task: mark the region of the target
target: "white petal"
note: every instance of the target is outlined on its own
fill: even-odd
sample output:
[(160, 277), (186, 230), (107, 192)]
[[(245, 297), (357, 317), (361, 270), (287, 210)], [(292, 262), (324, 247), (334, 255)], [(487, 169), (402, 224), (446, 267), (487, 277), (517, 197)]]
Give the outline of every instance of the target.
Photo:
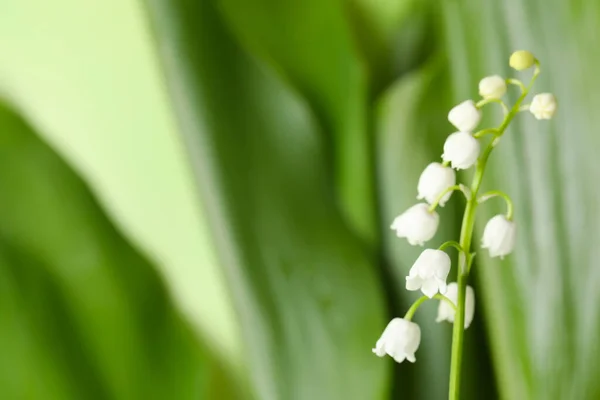
[(399, 352), (395, 354), (390, 354), (390, 355), (397, 363), (401, 363), (405, 360), (406, 356), (404, 353), (400, 352)]
[[(417, 188), (418, 194), (417, 199), (425, 199), (429, 204), (433, 204), (438, 198), (441, 193), (448, 188), (456, 184), (456, 175), (453, 169), (436, 162), (434, 162), (429, 164), (421, 174), (419, 179)], [(449, 192), (439, 200), (439, 206), (444, 206), (453, 192)]]
[[(465, 312), (464, 326), (466, 330), (473, 321), (475, 309), (475, 297), (473, 288), (467, 285), (466, 289)], [(447, 322), (454, 323), (456, 311), (445, 301), (440, 300), (436, 322), (449, 321)], [(446, 295), (447, 298), (457, 305), (458, 290), (458, 286), (456, 282), (448, 283), (448, 289)]]
[(556, 99), (553, 94), (549, 93), (543, 93), (535, 95), (529, 108), (529, 110), (538, 120), (545, 119), (551, 119), (554, 115), (557, 109), (557, 104)]
[(497, 75), (492, 75), (494, 76), (489, 76), (482, 79), (479, 84), (479, 94), (485, 99), (499, 99), (506, 93), (507, 87), (505, 80), (501, 77)]
[(386, 354), (382, 346), (377, 345), (376, 347), (372, 349), (372, 352), (378, 356), (379, 357), (384, 357)]
[(482, 247), (488, 249), (491, 257), (504, 256), (510, 254), (514, 248), (516, 240), (516, 224), (512, 221), (508, 221), (504, 215), (496, 215), (488, 221), (484, 229), (484, 233), (482, 239)]
[(451, 163), (452, 167), (456, 169), (467, 169), (474, 165), (479, 157), (480, 149), (479, 141), (468, 132), (456, 132), (450, 135), (449, 135), (444, 144), (444, 152), (442, 155), (443, 160)]
[(451, 322), (449, 318), (452, 316), (450, 312), (454, 312), (450, 306), (444, 301), (440, 300), (438, 307), (438, 311), (436, 319), (436, 322), (449, 321)]
[(425, 203), (418, 203), (407, 210), (396, 219), (392, 226), (396, 230), (396, 234), (400, 237), (405, 237), (411, 245), (421, 245), (432, 238), (436, 233), (439, 223), (439, 216), (435, 211), (429, 212), (429, 205)]
[(436, 260), (435, 265), (433, 271), (433, 275), (437, 278), (445, 282), (450, 271), (451, 267), (451, 262), (450, 258), (447, 253), (438, 250), (436, 254)]
[(436, 294), (438, 293), (438, 284), (435, 279), (430, 279), (423, 281), (423, 283), (421, 289), (422, 293), (430, 298), (431, 298)]
[(475, 103), (471, 100), (467, 100), (457, 105), (449, 112), (448, 117), (449, 122), (453, 124), (458, 129), (461, 131), (472, 131), (479, 123), (481, 119), (481, 111), (477, 109)]
[(467, 329), (471, 324), (474, 318), (475, 306), (475, 296), (473, 288), (471, 286), (467, 286), (466, 289), (465, 315), (465, 329)]
[(447, 292), (447, 285), (445, 281), (438, 278), (436, 278), (436, 281), (438, 285), (439, 291), (439, 293), (444, 294)]
[[(438, 315), (436, 321), (437, 322), (445, 321), (452, 322), (454, 321), (455, 312), (453, 308), (444, 300), (440, 300), (438, 308)], [(452, 282), (447, 285), (447, 289), (445, 295), (447, 298), (455, 304), (457, 303), (458, 286), (456, 282)]]
[(420, 342), (420, 329), (418, 325), (410, 321), (400, 318), (393, 318), (385, 329), (381, 337), (378, 341), (373, 351), (376, 355), (381, 356), (388, 354), (397, 362), (401, 362), (409, 357), (411, 362), (415, 361), (414, 354), (418, 349)]
[(415, 291), (420, 289), (422, 285), (423, 282), (421, 278), (417, 276), (416, 277), (412, 277), (408, 276), (410, 277), (406, 277), (406, 289), (410, 291)]

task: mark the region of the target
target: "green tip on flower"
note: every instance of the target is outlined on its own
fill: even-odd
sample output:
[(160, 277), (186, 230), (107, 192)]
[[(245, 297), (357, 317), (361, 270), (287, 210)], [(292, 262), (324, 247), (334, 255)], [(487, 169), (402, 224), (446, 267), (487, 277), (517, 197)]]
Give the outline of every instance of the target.
[(531, 52), (524, 50), (515, 51), (511, 56), (509, 61), (509, 65), (513, 68), (519, 71), (527, 69), (533, 66), (535, 62), (535, 58)]

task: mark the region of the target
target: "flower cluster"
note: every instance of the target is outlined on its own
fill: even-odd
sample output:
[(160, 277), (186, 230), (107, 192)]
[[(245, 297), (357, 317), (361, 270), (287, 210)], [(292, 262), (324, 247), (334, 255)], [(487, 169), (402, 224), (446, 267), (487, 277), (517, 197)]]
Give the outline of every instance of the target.
[[(419, 347), (421, 331), (418, 325), (410, 320), (421, 303), (429, 299), (439, 300), (437, 322), (446, 321), (454, 323), (458, 311), (464, 323), (464, 329), (468, 328), (473, 319), (475, 308), (474, 290), (466, 282), (474, 255), (469, 252), (476, 206), (491, 198), (502, 197), (507, 205), (507, 212), (493, 217), (485, 225), (480, 247), (488, 250), (490, 257), (503, 257), (511, 253), (515, 246), (516, 230), (511, 199), (501, 191), (491, 191), (477, 198), (484, 169), (490, 152), (497, 144), (511, 120), (518, 112), (529, 111), (538, 119), (549, 119), (556, 113), (557, 103), (553, 94), (545, 93), (535, 95), (530, 105), (521, 105), (539, 72), (539, 63), (529, 51), (516, 51), (510, 58), (509, 65), (519, 71), (535, 67), (534, 75), (528, 87), (516, 79), (505, 79), (498, 75), (485, 77), (479, 83), (479, 93), (482, 99), (478, 101), (470, 100), (463, 101), (449, 111), (448, 120), (458, 130), (448, 136), (443, 147), (442, 162), (431, 162), (421, 173), (417, 187), (417, 199), (425, 201), (412, 206), (394, 220), (391, 226), (399, 238), (405, 238), (409, 244), (422, 246), (435, 236), (440, 220), (436, 210), (438, 206), (443, 207), (449, 200), (453, 192), (459, 190), (465, 195), (467, 202), (462, 228), (461, 243), (452, 241), (445, 243), (437, 249), (425, 249), (413, 264), (406, 279), (406, 289), (410, 291), (421, 291), (424, 295), (414, 303), (404, 318), (395, 318), (389, 323), (372, 352), (381, 357), (389, 354), (397, 363), (406, 360), (415, 362), (415, 353)], [(504, 109), (504, 120), (498, 128), (491, 128), (475, 131), (482, 119), (482, 107), (491, 103), (499, 103)], [(446, 247), (455, 247), (459, 252), (458, 282), (446, 283), (451, 268), (451, 259), (445, 251)], [(456, 170), (465, 170), (477, 165), (477, 172), (470, 187), (456, 184)], [(501, 99), (511, 84), (521, 88), (521, 95), (510, 111)], [(488, 134), (493, 136), (485, 151), (481, 151), (481, 139)]]

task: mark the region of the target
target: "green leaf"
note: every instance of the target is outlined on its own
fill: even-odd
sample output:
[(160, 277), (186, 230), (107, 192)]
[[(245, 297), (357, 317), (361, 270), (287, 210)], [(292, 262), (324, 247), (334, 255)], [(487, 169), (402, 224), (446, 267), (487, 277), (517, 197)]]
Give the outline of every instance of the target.
[(197, 335), (216, 353), (220, 360), (242, 374), (244, 361), (238, 325), (221, 267), (217, 260), (204, 214), (199, 207), (193, 175), (177, 130), (152, 43), (149, 24), (138, 0), (105, 0), (91, 5), (77, 0), (55, 0), (51, 4), (38, 0), (20, 0), (1, 7), (0, 18), (0, 93), (6, 93), (35, 126), (38, 132), (88, 184), (109, 217), (126, 238), (158, 268), (177, 306), (190, 322)]
[(435, 28), (431, 16), (434, 11), (429, 7), (427, 2), (423, 2), (411, 0), (400, 1), (392, 0), (347, 0), (347, 15), (351, 24), (355, 43), (362, 56), (363, 61), (368, 68), (371, 98), (376, 99), (400, 77), (423, 64), (431, 54)]
[(373, 243), (376, 239), (377, 229), (373, 179), (371, 138), (368, 129), (369, 120), (367, 72), (354, 48), (353, 33), (346, 17), (345, 2), (341, 0), (324, 1), (318, 0), (294, 0), (290, 1), (266, 0), (221, 0), (217, 2), (229, 26), (241, 43), (253, 53), (267, 60), (308, 102), (323, 129), (321, 133), (326, 135), (328, 155), (332, 163), (334, 182), (333, 188), (344, 215), (361, 236)]
[(372, 355), (370, 349), (384, 326), (381, 290), (376, 278), (376, 258), (346, 224), (332, 196), (323, 136), (308, 107), (275, 77), (272, 71), (245, 53), (225, 29), (221, 16), (209, 1), (183, 1), (149, 0), (147, 4), (153, 20), (172, 98), (197, 176), (204, 204), (210, 216), (216, 245), (229, 280), (242, 324), (256, 396), (261, 399), (379, 399), (386, 393), (386, 364)]
[[(223, 371), (199, 345), (187, 325), (175, 309), (156, 271), (115, 229), (105, 216), (87, 187), (53, 151), (37, 137), (29, 125), (0, 102), (0, 268), (0, 349), (3, 355), (0, 365), (0, 398), (80, 399), (85, 398), (168, 398), (195, 399), (213, 392), (215, 379), (228, 380)], [(226, 397), (239, 399), (219, 388), (219, 393)]]

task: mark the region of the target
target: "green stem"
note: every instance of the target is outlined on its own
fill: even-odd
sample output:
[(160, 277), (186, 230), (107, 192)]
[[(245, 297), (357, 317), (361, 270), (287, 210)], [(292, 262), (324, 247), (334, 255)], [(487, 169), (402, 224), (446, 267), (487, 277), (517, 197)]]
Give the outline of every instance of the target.
[[(465, 254), (469, 253), (474, 222), (475, 211), (477, 205), (474, 197), (472, 196), (467, 203), (463, 219), (460, 240), (460, 245), (464, 252), (459, 254), (459, 266), (457, 282), (458, 287), (457, 308), (453, 329), (452, 346), (452, 353), (450, 377), (449, 400), (459, 400), (462, 353), (464, 334), (465, 302), (466, 292), (466, 288), (468, 277), (468, 271)], [(481, 164), (479, 164), (476, 171), (480, 171)], [(483, 173), (477, 174), (475, 175), (482, 177)]]
[(480, 138), (487, 134), (491, 134), (496, 135), (498, 134), (498, 132), (496, 128), (487, 128), (476, 132), (473, 136), (476, 138)]
[(508, 109), (506, 105), (501, 99), (494, 98), (490, 98), (488, 99), (484, 99), (480, 101), (475, 105), (478, 109), (488, 104), (495, 103), (497, 103), (501, 105), (504, 113), (505, 115), (508, 113)]
[[(424, 295), (417, 299), (412, 305), (406, 313), (404, 319), (408, 321), (411, 321), (415, 313), (422, 303), (430, 299), (428, 296)], [(447, 297), (439, 293), (434, 295), (431, 299), (435, 299), (447, 302), (456, 312), (457, 308), (456, 305)]]
[(435, 210), (445, 195), (456, 190), (461, 190), (461, 189), (460, 185), (454, 185), (447, 188), (440, 193), (436, 199), (433, 204), (431, 204), (428, 210), (431, 214)]
[(429, 299), (429, 297), (427, 296), (423, 296), (421, 297), (415, 301), (406, 313), (404, 317), (404, 319), (410, 321), (417, 310), (422, 303)]
[(536, 68), (532, 79), (511, 109), (506, 115), (502, 123), (497, 129), (497, 137), (489, 143), (478, 161), (476, 169), (471, 186), (471, 197), (468, 199), (463, 217), (459, 244), (463, 251), (459, 256), (459, 264), (457, 281), (458, 289), (457, 309), (453, 328), (451, 364), (449, 394), (449, 400), (459, 400), (460, 396), (461, 370), (461, 365), (463, 349), (466, 289), (469, 273), (467, 256), (470, 252), (477, 202), (477, 195), (481, 185), (488, 159), (493, 149), (514, 117), (519, 111), (520, 105), (527, 95), (539, 73), (539, 66), (536, 62)]
[(481, 204), (491, 198), (496, 197), (501, 197), (504, 199), (507, 208), (506, 217), (508, 220), (512, 220), (513, 215), (514, 211), (514, 207), (512, 201), (509, 196), (505, 193), (501, 191), (497, 190), (494, 190), (487, 192), (480, 197), (477, 201), (478, 204)]
[(444, 243), (437, 249), (442, 250), (444, 250), (449, 247), (453, 247), (457, 249), (458, 252), (462, 252), (463, 250), (458, 242), (454, 241), (448, 241)]
[(521, 92), (522, 93), (526, 91), (526, 87), (525, 86), (520, 80), (516, 79), (507, 79), (505, 83), (510, 84), (518, 86), (520, 88)]
[(456, 313), (457, 308), (455, 304), (447, 297), (444, 295), (438, 293), (432, 298), (437, 299), (443, 301), (445, 301)]

